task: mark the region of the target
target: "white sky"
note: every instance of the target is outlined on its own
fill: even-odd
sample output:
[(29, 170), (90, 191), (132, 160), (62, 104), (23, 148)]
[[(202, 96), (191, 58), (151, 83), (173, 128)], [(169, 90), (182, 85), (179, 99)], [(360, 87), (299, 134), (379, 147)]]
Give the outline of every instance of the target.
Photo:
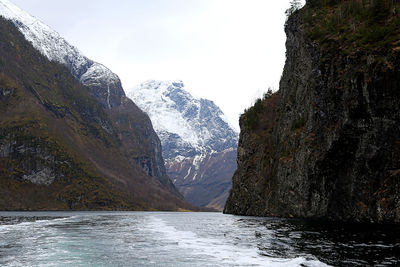
[(10, 0), (17, 5), (53, 28), (88, 57), (108, 67), (120, 77), (125, 91), (149, 79), (162, 80), (182, 80), (193, 95), (213, 100), (225, 113), (237, 128), (239, 115), (270, 87), (277, 91), (285, 59), (285, 36), (284, 32), (285, 12), (289, 5), (290, 0), (116, 0), (71, 0), (65, 1), (43, 0)]

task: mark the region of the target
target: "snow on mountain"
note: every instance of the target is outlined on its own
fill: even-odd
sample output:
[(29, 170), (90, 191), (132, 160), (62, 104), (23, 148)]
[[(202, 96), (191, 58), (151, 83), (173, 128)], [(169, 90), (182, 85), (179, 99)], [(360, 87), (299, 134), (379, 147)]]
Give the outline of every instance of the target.
[(55, 31), (48, 26), (7, 0), (0, 0), (0, 15), (12, 21), (23, 34), (27, 40), (31, 42), (33, 46), (50, 60), (58, 62), (67, 66), (73, 75), (85, 85), (102, 84), (106, 84), (119, 87), (120, 83), (120, 80), (116, 74), (101, 64), (93, 61), (85, 57), (78, 49), (71, 45)]
[(152, 80), (141, 84), (129, 92), (128, 96), (143, 110), (148, 113), (152, 121), (153, 125), (161, 140), (163, 147), (163, 154), (165, 159), (176, 159), (177, 156), (192, 157), (197, 156), (214, 151), (219, 152), (231, 148), (236, 148), (238, 139), (238, 134), (229, 124), (222, 111), (212, 101), (194, 97), (186, 91), (182, 81), (156, 81)]
[[(104, 121), (95, 114), (90, 114), (93, 120), (97, 122), (109, 133), (117, 133), (121, 141), (121, 152), (129, 156), (129, 160), (133, 168), (139, 167), (150, 176), (156, 177), (164, 186), (174, 194), (179, 195), (166, 173), (163, 158), (161, 154), (161, 144), (159, 139), (152, 127), (150, 120), (131, 100), (126, 97), (120, 81), (119, 77), (102, 64), (93, 61), (84, 56), (78, 49), (71, 45), (55, 31), (48, 26), (7, 0), (0, 0), (0, 15), (12, 22), (32, 45), (36, 49), (50, 60), (65, 65), (74, 77), (79, 81), (86, 86), (93, 96), (103, 108), (111, 110), (109, 116), (115, 122), (112, 126), (110, 121)], [(137, 140), (141, 140), (139, 146)]]
[(127, 94), (143, 110), (147, 112), (152, 121), (153, 125), (161, 140), (166, 169), (168, 174), (180, 192), (184, 195), (186, 200), (195, 205), (211, 207), (217, 209), (222, 210), (231, 187), (233, 174), (236, 169), (236, 161), (238, 134), (229, 124), (222, 111), (210, 100), (194, 97), (186, 91), (182, 81), (156, 81), (152, 80), (139, 85)]
[[(238, 139), (238, 133), (229, 124), (222, 112), (212, 101), (191, 96), (185, 89), (182, 81), (149, 81), (134, 89), (130, 96), (138, 105), (142, 109), (148, 113), (161, 140), (164, 158), (167, 164), (167, 172), (172, 178), (176, 178), (181, 191), (185, 188), (189, 197), (193, 196), (192, 204), (205, 205), (218, 201), (220, 209), (225, 201), (225, 192), (230, 190), (232, 174), (236, 167), (235, 155)], [(115, 112), (137, 111), (137, 106), (125, 104), (127, 99), (118, 76), (104, 66), (85, 57), (78, 49), (71, 45), (54, 30), (19, 8), (7, 0), (0, 0), (0, 15), (10, 20), (33, 46), (50, 60), (64, 64), (76, 79), (87, 85), (93, 95), (103, 107), (108, 109), (119, 108)], [(160, 151), (159, 140), (153, 137), (154, 151), (154, 158), (139, 158), (135, 159), (142, 168), (150, 173), (160, 173), (159, 180), (165, 184), (169, 184), (169, 179), (166, 175)], [(130, 124), (129, 129), (137, 127), (139, 132), (143, 125), (133, 123), (134, 127)], [(148, 166), (154, 166), (161, 167), (162, 171), (156, 169)], [(133, 112), (132, 116), (138, 115)]]

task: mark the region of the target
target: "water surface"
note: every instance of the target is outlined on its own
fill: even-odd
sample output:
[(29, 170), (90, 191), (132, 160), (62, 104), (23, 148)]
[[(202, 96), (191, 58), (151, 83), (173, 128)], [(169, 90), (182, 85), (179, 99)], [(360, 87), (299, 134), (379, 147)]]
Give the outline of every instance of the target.
[(328, 266), (371, 266), (400, 265), (400, 228), (395, 226), (384, 226), (337, 224), (332, 223), (326, 224), (296, 220), (246, 217), (211, 213), (138, 212), (0, 212), (0, 266)]

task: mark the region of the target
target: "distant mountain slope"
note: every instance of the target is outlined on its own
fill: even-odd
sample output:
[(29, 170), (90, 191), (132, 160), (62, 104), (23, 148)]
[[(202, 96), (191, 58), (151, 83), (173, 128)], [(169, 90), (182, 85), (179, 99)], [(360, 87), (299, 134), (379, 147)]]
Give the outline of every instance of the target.
[[(160, 137), (168, 174), (176, 186), (190, 203), (202, 206), (206, 206), (222, 194), (230, 189), (231, 183), (231, 178), (236, 167), (236, 161), (231, 155), (236, 153), (238, 135), (228, 123), (222, 111), (212, 101), (194, 97), (187, 92), (182, 81), (147, 81), (131, 91), (128, 95), (149, 115), (153, 123), (154, 128)], [(226, 198), (222, 197), (220, 201), (212, 207), (222, 208)], [(217, 168), (218, 164), (224, 164), (222, 168)]]
[(129, 95), (139, 106), (143, 110), (149, 115), (152, 121), (154, 128), (159, 135), (163, 145), (163, 156), (167, 159), (178, 156), (191, 157), (207, 152), (215, 151), (219, 152), (237, 146), (238, 135), (229, 124), (221, 110), (210, 100), (194, 97), (187, 92), (182, 81), (148, 81), (131, 90)]
[[(12, 20), (13, 25), (1, 18), (0, 55), (0, 99), (1, 103), (0, 132), (0, 175), (1, 185), (0, 209), (115, 209), (167, 209), (190, 208), (184, 201), (166, 174), (161, 151), (161, 144), (147, 115), (140, 110), (130, 99), (126, 98), (118, 77), (105, 67), (88, 59), (79, 53), (77, 49), (70, 45), (55, 32), (6, 0), (0, 0), (0, 15)], [(31, 41), (35, 49), (26, 40)]]
[(173, 180), (174, 184), (185, 197), (188, 202), (201, 206), (205, 206), (219, 210), (222, 210), (231, 188), (233, 172), (236, 170), (236, 162), (237, 150), (233, 148), (231, 149), (227, 149), (221, 152), (213, 152), (198, 156), (186, 158), (180, 158), (165, 161), (168, 174)]

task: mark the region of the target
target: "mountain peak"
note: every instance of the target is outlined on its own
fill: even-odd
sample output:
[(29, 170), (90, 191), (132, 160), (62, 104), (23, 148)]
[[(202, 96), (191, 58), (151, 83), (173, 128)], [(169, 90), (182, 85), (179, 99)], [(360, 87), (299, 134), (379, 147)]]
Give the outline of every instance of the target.
[(192, 96), (186, 89), (184, 83), (180, 80), (159, 81), (153, 80), (149, 80), (136, 87), (128, 94), (138, 105), (142, 109), (147, 112), (151, 119), (154, 127), (162, 142), (164, 158), (169, 158), (179, 156), (193, 156), (213, 151), (219, 152), (229, 148), (234, 148), (237, 144), (238, 135), (234, 129), (229, 124), (223, 113), (218, 106), (215, 105), (213, 101)]
[[(160, 94), (164, 93), (166, 91), (178, 90), (182, 90), (185, 91), (185, 87), (184, 83), (180, 80), (162, 80), (164, 81), (156, 80), (148, 80), (135, 87), (133, 90), (135, 90), (140, 87), (140, 90), (147, 90), (156, 91)], [(191, 98), (197, 98), (195, 97), (191, 96), (193, 97)]]
[(148, 113), (152, 121), (154, 128), (161, 139), (163, 155), (167, 172), (180, 192), (185, 196), (186, 200), (195, 205), (211, 207), (222, 210), (231, 186), (231, 180), (233, 173), (236, 169), (236, 151), (238, 139), (238, 134), (229, 124), (223, 112), (213, 101), (192, 96), (187, 90), (183, 82), (179, 80), (161, 81), (150, 80), (143, 83), (135, 88), (128, 94), (142, 110)]
[[(99, 63), (93, 61), (84, 56), (78, 49), (70, 44), (57, 32), (36, 18), (7, 0), (0, 0), (0, 15), (13, 22), (16, 27), (20, 30), (25, 37), (41, 54), (45, 56), (51, 61), (58, 62), (68, 67), (74, 77), (80, 81), (85, 85), (89, 86), (104, 85), (113, 87), (112, 92), (119, 98), (125, 95), (120, 85), (120, 81), (119, 77), (106, 67)], [(110, 106), (104, 96), (103, 105), (107, 108), (111, 107)], [(118, 105), (119, 101), (115, 101), (114, 105)], [(107, 94), (107, 92), (102, 92), (102, 94)]]

